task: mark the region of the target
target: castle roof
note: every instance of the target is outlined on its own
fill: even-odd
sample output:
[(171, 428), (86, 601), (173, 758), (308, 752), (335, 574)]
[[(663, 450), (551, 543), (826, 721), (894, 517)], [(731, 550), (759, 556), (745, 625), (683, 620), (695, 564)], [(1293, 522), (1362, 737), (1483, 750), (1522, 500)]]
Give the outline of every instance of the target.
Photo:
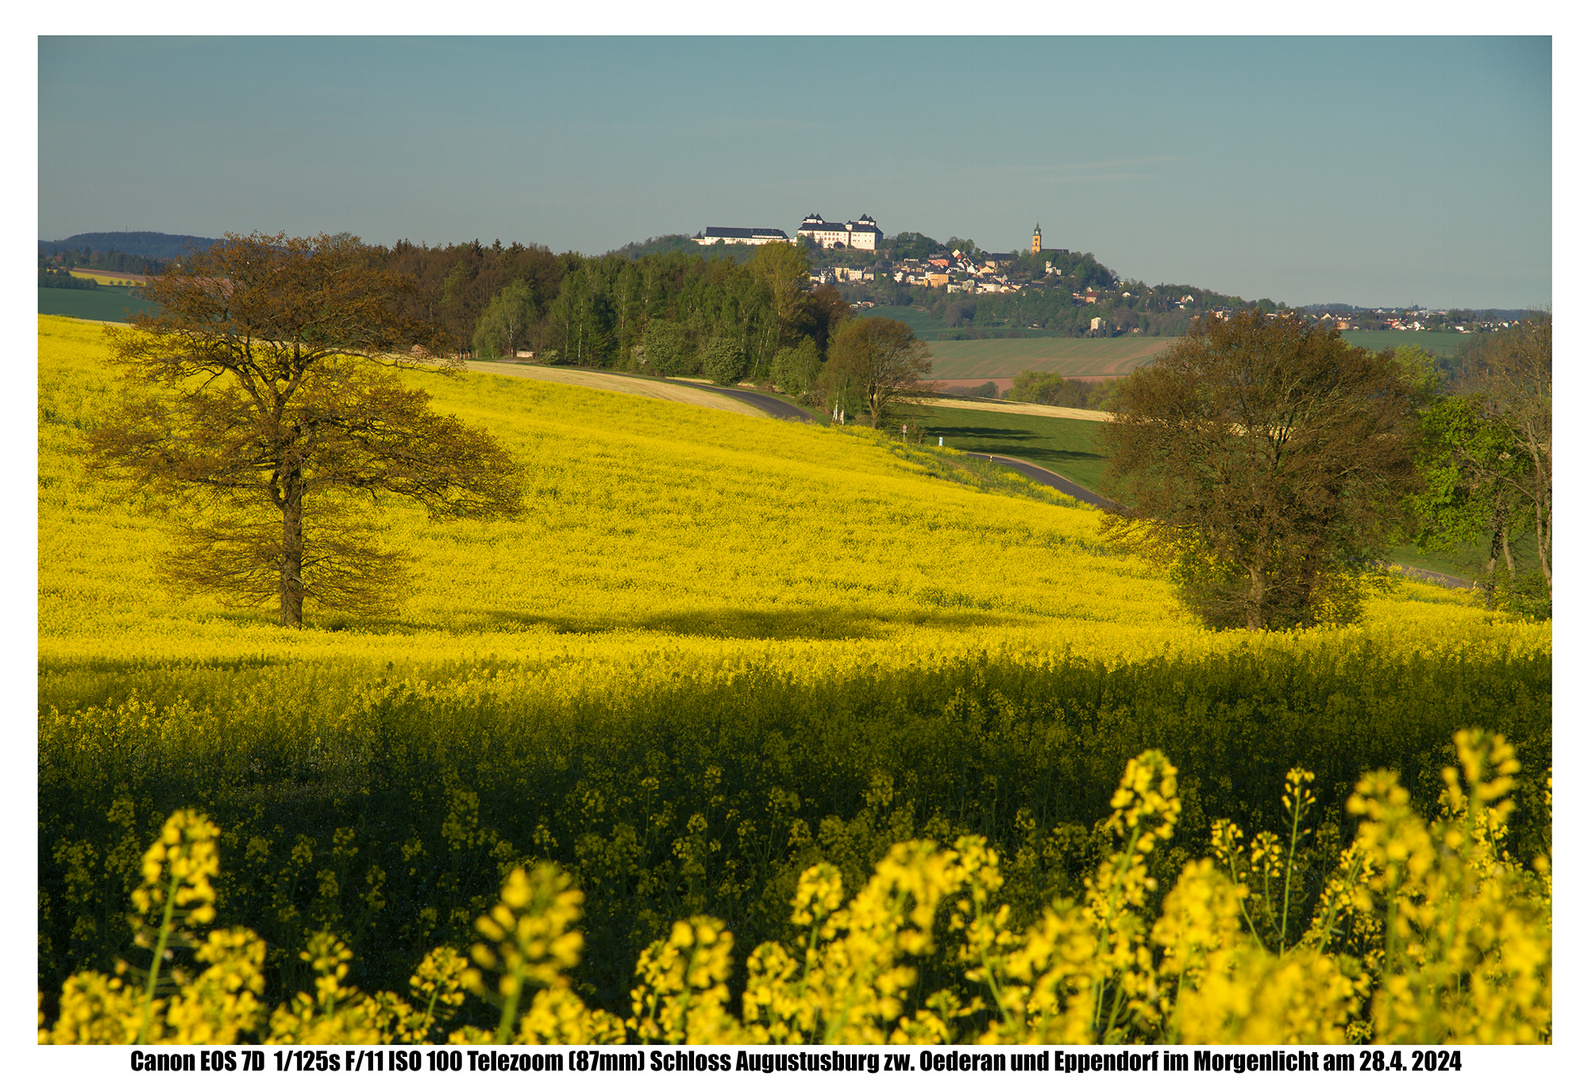
[(782, 229), (766, 228), (751, 228), (710, 226), (705, 231), (706, 238), (722, 238), (745, 239), (774, 238), (788, 240), (787, 234)]
[(882, 234), (872, 218), (864, 214), (856, 221), (846, 223), (825, 221), (818, 213), (806, 216), (798, 231), (865, 233), (872, 233), (880, 237)]

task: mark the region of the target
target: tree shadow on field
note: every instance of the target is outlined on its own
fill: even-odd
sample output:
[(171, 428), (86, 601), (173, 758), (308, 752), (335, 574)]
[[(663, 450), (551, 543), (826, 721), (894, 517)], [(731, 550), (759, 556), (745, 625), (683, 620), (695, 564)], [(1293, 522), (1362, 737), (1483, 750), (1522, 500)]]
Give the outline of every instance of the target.
[(595, 634), (622, 631), (643, 631), (704, 638), (758, 640), (830, 640), (886, 638), (902, 627), (923, 627), (949, 630), (1007, 624), (1020, 618), (1003, 613), (964, 610), (887, 612), (866, 608), (832, 607), (783, 609), (722, 608), (691, 610), (633, 618), (615, 615), (610, 618), (540, 617), (526, 611), (476, 610), (477, 629), (504, 631), (549, 628), (558, 633)]
[(931, 434), (938, 434), (957, 439), (992, 439), (1004, 442), (1026, 442), (1040, 437), (1037, 432), (1024, 429), (967, 425), (947, 425), (936, 423), (931, 425)]
[(1080, 462), (1104, 462), (1103, 455), (1088, 450), (1072, 449), (1052, 445), (1052, 435), (1030, 429), (934, 423), (926, 428), (927, 437), (943, 435), (955, 449), (969, 452), (1020, 457), (1038, 464), (1049, 466)]

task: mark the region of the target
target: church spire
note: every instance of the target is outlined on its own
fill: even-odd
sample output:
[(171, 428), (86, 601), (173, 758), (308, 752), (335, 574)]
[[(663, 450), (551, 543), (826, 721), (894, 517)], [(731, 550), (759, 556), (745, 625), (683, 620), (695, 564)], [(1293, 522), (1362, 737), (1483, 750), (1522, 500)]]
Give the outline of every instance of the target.
[(1033, 254), (1039, 254), (1042, 249), (1042, 235), (1039, 223), (1035, 228), (1033, 233), (1031, 250)]

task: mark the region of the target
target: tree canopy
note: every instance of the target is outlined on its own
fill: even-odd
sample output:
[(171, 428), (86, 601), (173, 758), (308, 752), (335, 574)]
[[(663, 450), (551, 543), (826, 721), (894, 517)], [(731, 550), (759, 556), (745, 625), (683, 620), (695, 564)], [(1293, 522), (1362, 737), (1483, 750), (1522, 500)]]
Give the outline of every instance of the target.
[(1483, 401), (1485, 417), (1510, 440), (1523, 467), (1501, 477), (1532, 517), (1546, 593), (1552, 596), (1551, 544), (1552, 533), (1552, 318), (1547, 314), (1541, 318), (1523, 321), (1487, 340), (1480, 354), (1481, 373), (1474, 380), (1473, 389)]
[(1056, 373), (1026, 369), (1015, 376), (1007, 396), (1008, 400), (1079, 409), (1096, 409), (1112, 388), (1105, 384), (1088, 382), (1081, 379), (1067, 379)]
[(475, 355), (487, 359), (503, 356), (511, 359), (528, 344), (530, 330), (536, 315), (534, 296), (526, 282), (515, 280), (502, 289), (488, 304), (478, 320), (474, 333)]
[(1419, 395), (1391, 353), (1374, 354), (1347, 344), (1336, 330), (1248, 310), (1227, 319), (1204, 319), (1166, 351), (1120, 383), (1112, 417), (1100, 432), (1127, 509), (1110, 518), (1109, 533), (1145, 554), (1173, 561), (1182, 599), (1209, 625), (1279, 628), (1353, 619), (1365, 586), (1379, 570), (1400, 501), (1415, 481), (1410, 434)]
[(1418, 463), (1425, 485), (1409, 502), (1418, 522), (1413, 538), (1424, 548), (1440, 549), (1488, 538), (1489, 554), (1485, 584), (1494, 603), (1498, 557), (1504, 555), (1506, 592), (1517, 599), (1518, 573), (1511, 538), (1531, 527), (1538, 557), (1541, 603), (1533, 606), (1540, 615), (1549, 609), (1552, 593), (1552, 324), (1548, 314), (1483, 337), (1471, 354), (1454, 393), (1438, 399), (1423, 411), (1419, 426)]
[(522, 508), (518, 466), (491, 436), (431, 410), (427, 393), (405, 387), (391, 369), (407, 364), (427, 332), (407, 311), (411, 281), (374, 263), (369, 250), (352, 237), (298, 237), (233, 234), (209, 250), (196, 250), (146, 286), (160, 314), (137, 316), (131, 328), (108, 331), (114, 362), (130, 384), (125, 403), (90, 438), (99, 462), (126, 475), (146, 493), (180, 504), (175, 549), (164, 567), (173, 584), (246, 606), (276, 600), (282, 626), (301, 627), (305, 600), (341, 610), (380, 610), (398, 601), (405, 578), (401, 556), (381, 548), (373, 521), (373, 500), (387, 494), (413, 500), (437, 517), (490, 517), (517, 514)]

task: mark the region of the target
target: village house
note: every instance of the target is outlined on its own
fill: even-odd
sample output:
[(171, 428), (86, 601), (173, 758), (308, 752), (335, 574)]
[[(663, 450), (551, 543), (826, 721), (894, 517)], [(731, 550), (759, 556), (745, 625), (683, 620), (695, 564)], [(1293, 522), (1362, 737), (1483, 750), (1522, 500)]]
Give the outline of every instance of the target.
[(810, 280), (816, 284), (828, 284), (842, 282), (867, 282), (876, 280), (876, 274), (873, 267), (832, 267), (820, 269), (817, 273), (810, 274)]

